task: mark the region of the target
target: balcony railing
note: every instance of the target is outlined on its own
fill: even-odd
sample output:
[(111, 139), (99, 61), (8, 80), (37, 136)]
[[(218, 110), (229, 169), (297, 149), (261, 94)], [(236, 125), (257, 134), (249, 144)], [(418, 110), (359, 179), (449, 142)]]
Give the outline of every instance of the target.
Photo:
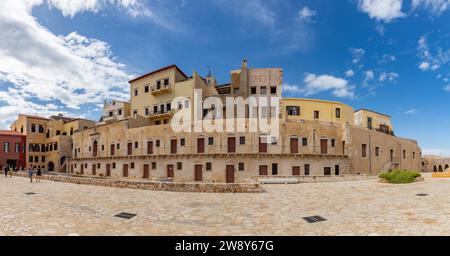
[(162, 84), (160, 85), (155, 85), (151, 87), (151, 91), (152, 95), (156, 95), (166, 93), (168, 93), (172, 91), (172, 87), (171, 84)]

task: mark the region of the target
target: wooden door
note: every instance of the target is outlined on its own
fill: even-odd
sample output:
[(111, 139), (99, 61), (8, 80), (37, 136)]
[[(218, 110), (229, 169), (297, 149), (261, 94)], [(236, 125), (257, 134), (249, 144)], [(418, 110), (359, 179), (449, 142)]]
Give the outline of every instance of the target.
[(171, 141), (171, 154), (176, 154), (177, 152), (177, 141), (178, 140), (174, 139), (172, 140)]
[(132, 143), (128, 143), (127, 148), (127, 153), (128, 155), (132, 155), (132, 145), (133, 147)]
[(149, 155), (153, 154), (153, 141), (148, 141), (147, 144), (147, 154), (149, 154)]
[(263, 141), (267, 139), (265, 138), (261, 138), (260, 136), (259, 141), (259, 152), (262, 153), (267, 153), (267, 142), (265, 142)]
[(205, 139), (203, 138), (198, 138), (197, 141), (197, 153), (205, 153)]
[(148, 179), (150, 177), (149, 164), (144, 164), (143, 169), (143, 177), (144, 179)]
[(80, 167), (80, 174), (84, 174), (84, 164), (81, 164)]
[(110, 152), (111, 156), (113, 156), (115, 155), (115, 146), (113, 143), (110, 147), (111, 154)]
[(96, 164), (92, 164), (92, 175), (96, 175)]
[(123, 164), (123, 177), (128, 177), (128, 164)]
[(295, 176), (300, 176), (300, 167), (298, 166), (293, 166), (292, 169), (292, 175)]
[(236, 151), (236, 139), (235, 137), (231, 137), (229, 138), (228, 139), (228, 153), (235, 153)]
[(328, 153), (328, 140), (326, 139), (322, 139), (320, 140), (320, 144), (321, 154), (323, 155)]
[(167, 165), (167, 177), (170, 178), (174, 178), (174, 165)]
[(109, 176), (107, 177), (111, 176), (111, 166), (112, 165), (108, 164), (106, 166), (106, 176)]
[(234, 175), (235, 171), (234, 169), (234, 165), (227, 165), (226, 168), (226, 183), (234, 183), (235, 179)]
[(202, 181), (202, 165), (195, 165), (194, 176), (196, 182)]
[(268, 174), (268, 166), (266, 165), (260, 165), (259, 168), (259, 175), (262, 176), (267, 176)]
[(71, 173), (75, 172), (74, 171), (74, 165), (72, 163), (71, 168)]
[(290, 152), (293, 154), (298, 154), (299, 143), (298, 138), (291, 138), (290, 141)]

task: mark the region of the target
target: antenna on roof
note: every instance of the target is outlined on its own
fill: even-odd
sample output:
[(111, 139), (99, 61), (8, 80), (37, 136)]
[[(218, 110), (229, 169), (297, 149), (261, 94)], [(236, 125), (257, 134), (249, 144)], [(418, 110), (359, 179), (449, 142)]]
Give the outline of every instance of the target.
[(212, 76), (211, 71), (211, 66), (208, 66), (208, 73), (207, 77), (211, 77)]

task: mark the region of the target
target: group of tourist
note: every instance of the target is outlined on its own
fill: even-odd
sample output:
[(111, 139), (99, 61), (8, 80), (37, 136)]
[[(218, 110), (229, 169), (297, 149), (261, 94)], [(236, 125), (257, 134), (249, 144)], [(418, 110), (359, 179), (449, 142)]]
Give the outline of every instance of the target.
[[(42, 173), (40, 168), (32, 167), (34, 168), (29, 167), (28, 170), (28, 176), (30, 179), (30, 183), (33, 182), (33, 175), (36, 174), (36, 177), (35, 182), (40, 182)], [(2, 171), (4, 174), (6, 179), (8, 176), (12, 178), (13, 174), (13, 172), (24, 171), (23, 166), (20, 170), (17, 166), (16, 168), (4, 166), (2, 167)]]

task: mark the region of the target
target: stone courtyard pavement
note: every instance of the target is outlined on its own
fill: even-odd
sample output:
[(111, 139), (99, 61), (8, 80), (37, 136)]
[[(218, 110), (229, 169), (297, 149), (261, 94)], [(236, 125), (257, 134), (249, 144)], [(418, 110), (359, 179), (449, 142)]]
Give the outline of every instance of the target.
[[(405, 185), (380, 184), (375, 181), (344, 182), (288, 185), (264, 185), (266, 192), (255, 194), (208, 194), (150, 191), (101, 187), (44, 181), (30, 184), (27, 179), (18, 177), (8, 178), (0, 177), (0, 235), (450, 235), (450, 179), (428, 179), (423, 182)], [(302, 217), (320, 215), (328, 221), (309, 224)], [(114, 217), (119, 212), (128, 212), (138, 214), (133, 218), (128, 220)], [(426, 193), (430, 196), (418, 197), (417, 193)], [(36, 195), (26, 195), (32, 191)]]

